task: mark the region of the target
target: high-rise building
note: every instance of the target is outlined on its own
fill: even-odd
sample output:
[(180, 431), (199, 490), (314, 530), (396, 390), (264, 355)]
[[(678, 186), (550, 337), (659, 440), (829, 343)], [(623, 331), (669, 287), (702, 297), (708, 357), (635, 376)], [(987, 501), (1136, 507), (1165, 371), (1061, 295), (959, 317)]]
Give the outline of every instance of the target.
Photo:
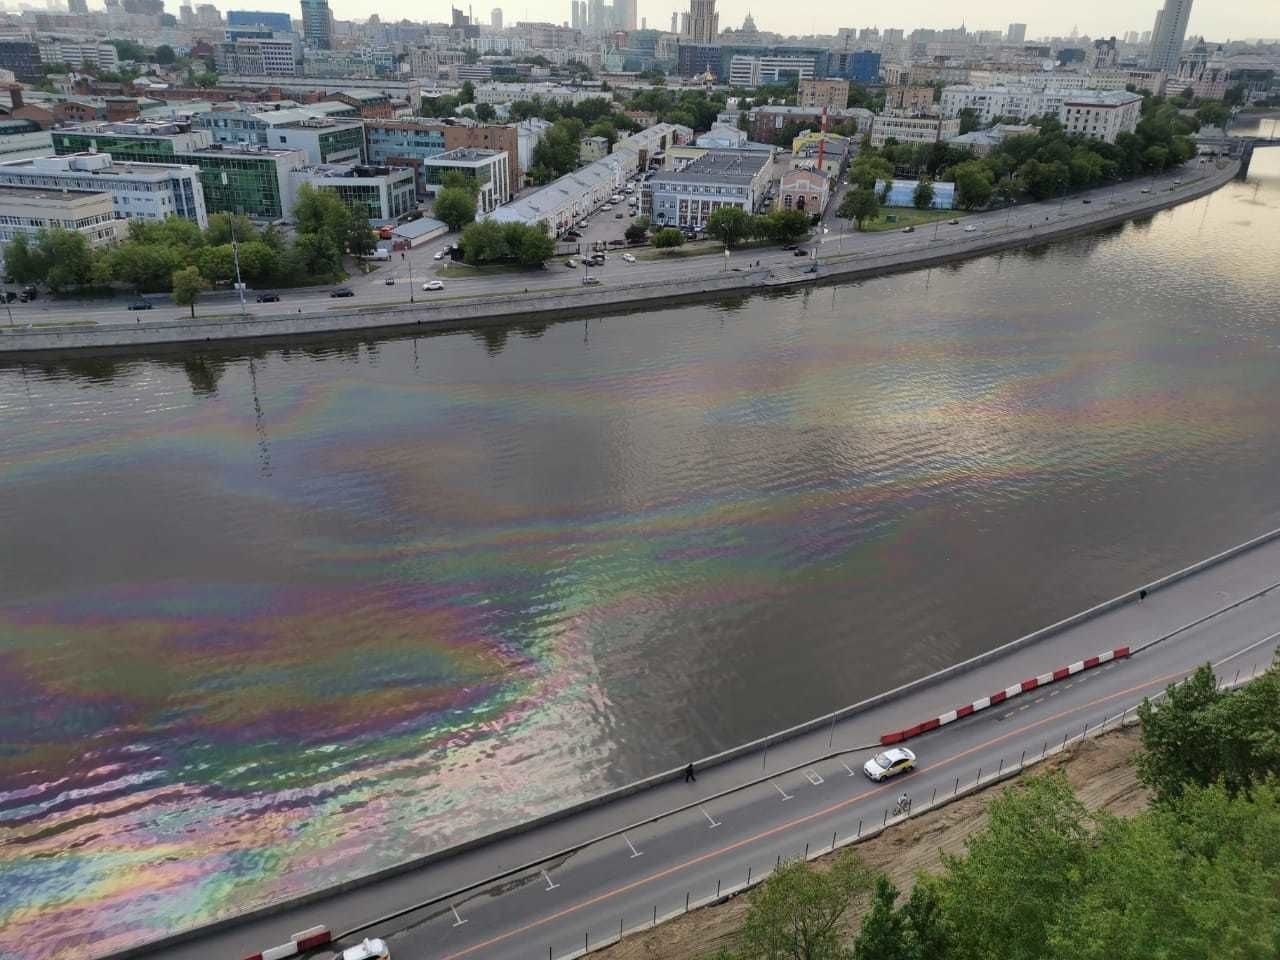
[(572, 29), (577, 30), (582, 29), (582, 26), (579, 0), (571, 0), (571, 13), (570, 24)]
[(670, 32), (674, 34), (679, 32), (678, 27), (678, 13), (673, 11), (672, 15), (671, 15)]
[(1025, 23), (1009, 23), (1007, 33), (1007, 42), (1011, 44), (1022, 44), (1025, 40), (1027, 27)]
[(1186, 34), (1192, 4), (1192, 0), (1166, 0), (1163, 8), (1157, 12), (1151, 38), (1152, 47), (1149, 62), (1150, 69), (1162, 69), (1169, 73), (1176, 72)]
[(501, 8), (494, 8), (491, 12), (491, 27), (496, 30), (503, 30), (503, 12)]
[(271, 11), (255, 11), (231, 10), (226, 13), (226, 23), (228, 28), (252, 28), (259, 27), (279, 33), (290, 33), (294, 30), (289, 14)]
[(68, 0), (68, 12), (73, 15), (87, 15), (88, 11), (87, 0)]
[(301, 0), (301, 8), (304, 40), (307, 46), (316, 49), (327, 50), (332, 49), (332, 15), (327, 0)]
[(685, 24), (684, 37), (694, 44), (708, 44), (715, 43), (719, 36), (718, 15), (715, 10), (715, 0), (690, 0), (690, 8)]
[(614, 0), (613, 4), (615, 25), (618, 30), (630, 32), (637, 30), (637, 0)]

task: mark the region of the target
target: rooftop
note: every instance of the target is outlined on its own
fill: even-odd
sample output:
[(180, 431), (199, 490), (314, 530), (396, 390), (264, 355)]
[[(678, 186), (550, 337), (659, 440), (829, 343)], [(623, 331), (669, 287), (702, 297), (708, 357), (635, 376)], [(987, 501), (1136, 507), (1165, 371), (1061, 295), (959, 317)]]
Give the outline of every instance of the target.
[(684, 182), (750, 184), (770, 160), (770, 156), (752, 151), (717, 151), (713, 150), (694, 160), (680, 171), (657, 173), (652, 180), (656, 182)]
[(448, 151), (426, 159), (423, 163), (437, 165), (445, 164), (462, 165), (482, 165), (490, 162), (493, 158), (505, 155), (505, 151), (501, 151), (463, 147)]
[(65, 189), (51, 189), (43, 187), (2, 185), (0, 189), (0, 201), (7, 200), (43, 200), (57, 202), (66, 202), (104, 196), (111, 196), (105, 191), (96, 191)]
[(1118, 107), (1143, 100), (1141, 95), (1121, 90), (1119, 91), (1086, 91), (1074, 92), (1064, 101), (1065, 105), (1112, 106)]
[(55, 174), (93, 174), (103, 176), (130, 177), (136, 179), (167, 180), (173, 171), (195, 169), (177, 164), (143, 163), (124, 161), (114, 161), (108, 153), (82, 152), (68, 155), (18, 159), (0, 163), (0, 171), (8, 171)]

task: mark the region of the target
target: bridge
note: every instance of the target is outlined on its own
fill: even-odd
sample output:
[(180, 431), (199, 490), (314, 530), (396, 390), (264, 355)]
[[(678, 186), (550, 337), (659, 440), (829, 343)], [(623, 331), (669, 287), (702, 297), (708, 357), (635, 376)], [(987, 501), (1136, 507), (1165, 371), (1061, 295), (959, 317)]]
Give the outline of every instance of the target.
[(1237, 177), (1241, 179), (1247, 178), (1254, 148), (1280, 146), (1280, 137), (1274, 136), (1269, 137), (1235, 136), (1224, 134), (1198, 134), (1192, 138), (1200, 152), (1230, 156), (1239, 159), (1240, 166)]

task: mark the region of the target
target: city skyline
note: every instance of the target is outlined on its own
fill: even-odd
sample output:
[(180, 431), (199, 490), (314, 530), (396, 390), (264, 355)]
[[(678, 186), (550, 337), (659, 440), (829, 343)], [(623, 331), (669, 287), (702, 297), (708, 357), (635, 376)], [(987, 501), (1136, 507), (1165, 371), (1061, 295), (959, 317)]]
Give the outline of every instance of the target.
[[(907, 0), (894, 6), (887, 16), (880, 10), (863, 15), (835, 9), (813, 9), (807, 18), (798, 18), (777, 0), (717, 0), (720, 29), (740, 27), (749, 12), (760, 30), (784, 35), (833, 34), (840, 28), (884, 27), (945, 29), (965, 24), (970, 30), (1004, 30), (1010, 22), (1027, 23), (1027, 40), (1049, 36), (1069, 36), (1072, 30), (1095, 37), (1152, 30), (1163, 0), (1083, 0), (1067, 8), (1049, 2), (1033, 4), (1011, 0), (980, 0), (944, 8), (934, 0)], [(1270, 0), (1241, 0), (1231, 5), (1202, 4), (1193, 9), (1186, 33), (1220, 41), (1254, 38), (1280, 38), (1280, 18)], [(506, 25), (524, 21), (563, 23), (571, 19), (568, 0), (523, 0), (503, 7)], [(447, 0), (423, 6), (403, 0), (390, 0), (377, 9), (382, 21), (405, 19), (448, 23), (453, 2)], [(637, 25), (642, 18), (654, 29), (668, 29), (672, 12), (685, 13), (689, 8), (688, 0), (641, 0), (636, 11)], [(241, 4), (229, 2), (216, 3), (222, 11), (243, 8), (283, 11), (299, 17), (299, 4), (290, 0), (262, 0)], [(332, 0), (330, 7), (336, 19), (362, 21), (368, 19), (368, 8), (350, 0)], [(492, 2), (476, 12), (478, 22), (487, 22)], [(177, 14), (180, 0), (168, 0), (166, 12)]]

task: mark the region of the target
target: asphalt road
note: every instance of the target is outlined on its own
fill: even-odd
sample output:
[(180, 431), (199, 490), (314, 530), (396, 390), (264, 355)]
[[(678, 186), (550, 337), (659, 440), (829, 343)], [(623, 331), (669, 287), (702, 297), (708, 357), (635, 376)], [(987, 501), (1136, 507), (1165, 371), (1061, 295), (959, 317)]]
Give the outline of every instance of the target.
[(627, 931), (706, 898), (768, 870), (779, 859), (822, 849), (883, 821), (895, 798), (904, 789), (918, 806), (991, 775), (1115, 717), (1211, 658), (1227, 682), (1270, 664), (1280, 633), (1280, 588), (1261, 595), (1136, 655), (1037, 690), (909, 742), (921, 762), (917, 772), (884, 785), (871, 784), (859, 771), (873, 749), (830, 755), (832, 751), (877, 741), (880, 733), (909, 726), (1020, 681), (1117, 646), (1140, 646), (1280, 582), (1280, 541), (1273, 541), (1161, 590), (1010, 653), (996, 660), (784, 744), (705, 770), (694, 784), (670, 782), (517, 836), (385, 881), (168, 949), (164, 956), (236, 958), (287, 940), (292, 932), (320, 923), (340, 932), (633, 824), (644, 824), (575, 852), (388, 922), (374, 924), (361, 934), (388, 937), (398, 960), (559, 957)]
[[(353, 298), (329, 298), (331, 287), (280, 289), (281, 302), (258, 304), (252, 290), (243, 309), (248, 315), (269, 316), (407, 303), (412, 293), (415, 302), (572, 288), (583, 281), (583, 268), (566, 268), (561, 257), (548, 262), (546, 269), (473, 275), (432, 258), (450, 239), (442, 238), (390, 261), (374, 262), (370, 274), (356, 274), (343, 284), (354, 291)], [(1209, 171), (1193, 163), (1159, 177), (1110, 186), (1056, 201), (968, 215), (957, 212), (958, 224), (923, 225), (908, 235), (896, 230), (863, 234), (833, 214), (837, 204), (832, 202), (813, 242), (802, 245), (812, 254), (816, 246), (818, 260), (911, 251), (930, 252), (941, 243), (974, 240), (996, 233), (1031, 231), (1050, 223), (1104, 216), (1149, 197), (1139, 191), (1158, 192), (1173, 189), (1172, 180), (1181, 179), (1187, 184)], [(728, 261), (718, 253), (624, 263), (619, 253), (611, 253), (605, 267), (592, 267), (590, 273), (605, 283), (662, 282), (673, 279), (693, 279), (749, 265), (756, 260), (783, 277), (805, 270), (810, 261), (786, 251), (773, 248), (733, 251)], [(129, 311), (127, 296), (109, 301), (56, 301), (44, 296), (31, 304), (11, 303), (0, 323), (50, 325), (65, 321), (128, 325), (188, 318), (191, 313), (161, 297), (153, 297), (154, 310)], [(225, 292), (205, 298), (197, 307), (198, 315), (233, 315), (242, 309), (234, 295)], [(622, 230), (631, 219), (614, 220), (615, 211), (599, 211), (591, 220), (587, 239)], [(441, 291), (422, 291), (424, 281), (438, 278), (446, 287)]]

